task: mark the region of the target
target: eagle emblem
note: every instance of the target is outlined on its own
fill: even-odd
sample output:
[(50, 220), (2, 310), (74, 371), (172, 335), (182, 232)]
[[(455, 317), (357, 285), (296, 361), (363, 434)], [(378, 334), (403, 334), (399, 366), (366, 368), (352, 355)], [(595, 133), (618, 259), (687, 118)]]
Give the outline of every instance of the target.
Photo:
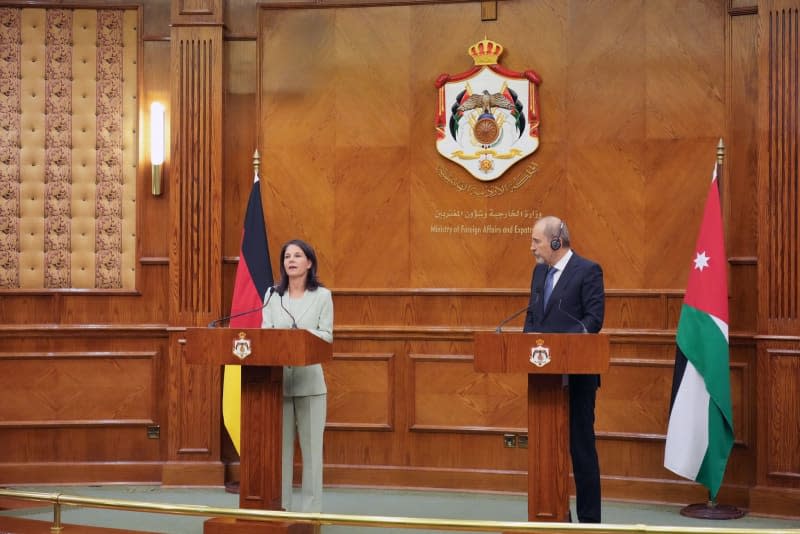
[(498, 178), (513, 165), (537, 149), (539, 140), (538, 84), (542, 82), (534, 71), (516, 72), (499, 65), (498, 60), (503, 51), (502, 45), (484, 38), (467, 50), (476, 65), (471, 70), (455, 75), (441, 74), (435, 83), (439, 93), (436, 121), (437, 149), (441, 155), (459, 164), (481, 181), (490, 181)]
[(534, 365), (541, 368), (550, 363), (551, 360), (549, 348), (544, 346), (544, 340), (540, 339), (536, 339), (536, 346), (531, 348), (530, 358), (529, 361)]
[(238, 339), (235, 339), (233, 343), (233, 354), (242, 361), (251, 354), (251, 341), (246, 338), (246, 334), (243, 332), (239, 332)]
[(513, 111), (517, 119), (517, 127), (519, 131), (519, 118), (524, 125), (524, 116), (519, 113), (515, 105), (501, 93), (489, 94), (488, 90), (484, 89), (481, 94), (472, 95), (456, 108), (456, 112), (451, 117), (450, 123), (451, 133), (456, 137), (460, 118), (468, 111), (480, 108), (481, 112), (472, 125), (474, 137), (484, 146), (488, 146), (494, 143), (500, 134), (500, 129), (497, 119), (492, 112), (492, 108), (500, 108)]

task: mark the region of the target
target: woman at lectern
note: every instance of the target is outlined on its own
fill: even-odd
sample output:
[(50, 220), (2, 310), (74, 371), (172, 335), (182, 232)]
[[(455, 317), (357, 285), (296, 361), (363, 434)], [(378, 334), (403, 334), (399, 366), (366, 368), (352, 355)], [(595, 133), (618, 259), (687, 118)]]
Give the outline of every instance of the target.
[[(321, 364), (283, 367), (283, 414), (282, 503), (285, 510), (299, 512), (322, 512), (323, 435), (326, 419), (326, 397), (327, 391)], [(331, 292), (321, 284), (317, 277), (317, 259), (313, 248), (302, 240), (293, 239), (282, 246), (280, 257), (280, 281), (273, 291), (268, 291), (266, 304), (262, 314), (262, 328), (303, 328), (330, 343), (333, 339), (333, 306)], [(302, 455), (302, 489), (300, 503), (293, 502), (292, 493), (294, 450), (295, 434), (299, 439)]]

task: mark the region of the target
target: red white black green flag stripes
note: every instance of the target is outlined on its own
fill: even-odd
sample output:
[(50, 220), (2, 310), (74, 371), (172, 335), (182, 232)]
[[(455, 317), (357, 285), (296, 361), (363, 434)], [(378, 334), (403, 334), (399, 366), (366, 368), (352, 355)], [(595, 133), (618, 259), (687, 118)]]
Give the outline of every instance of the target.
[(696, 244), (694, 257), (677, 330), (677, 347), (670, 414), (666, 442), (664, 464), (666, 468), (683, 477), (697, 481), (708, 488), (711, 498), (715, 499), (721, 484), (734, 439), (729, 368), (727, 271), (716, 165), (708, 193), (702, 223)]

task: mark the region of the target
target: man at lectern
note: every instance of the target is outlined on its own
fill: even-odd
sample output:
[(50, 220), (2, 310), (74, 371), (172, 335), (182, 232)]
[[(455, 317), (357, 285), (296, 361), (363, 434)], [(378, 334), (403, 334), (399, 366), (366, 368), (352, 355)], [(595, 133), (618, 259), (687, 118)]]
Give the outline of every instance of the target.
[[(326, 416), (326, 399), (327, 391), (321, 364), (307, 366), (283, 367), (283, 410), (282, 505), (287, 511), (306, 512), (322, 512), (323, 438)], [(331, 344), (333, 340), (333, 306), (331, 292), (321, 284), (317, 277), (317, 259), (313, 248), (305, 242), (295, 239), (283, 245), (280, 255), (280, 281), (273, 292), (269, 290), (262, 318), (262, 328), (304, 328)], [(302, 498), (299, 504), (292, 503), (293, 462), (295, 434), (299, 439), (302, 455)]]
[[(548, 215), (538, 220), (532, 230), (531, 250), (536, 260), (531, 283), (531, 294), (523, 332), (580, 333), (598, 333), (602, 327), (604, 316), (604, 288), (602, 268), (596, 263), (580, 256), (571, 249), (569, 228), (560, 218)], [(599, 375), (569, 375), (568, 385), (569, 393), (570, 451), (575, 482), (577, 515), (580, 522), (597, 523), (601, 522), (601, 497), (599, 465), (595, 443), (594, 422), (596, 391), (599, 386)]]

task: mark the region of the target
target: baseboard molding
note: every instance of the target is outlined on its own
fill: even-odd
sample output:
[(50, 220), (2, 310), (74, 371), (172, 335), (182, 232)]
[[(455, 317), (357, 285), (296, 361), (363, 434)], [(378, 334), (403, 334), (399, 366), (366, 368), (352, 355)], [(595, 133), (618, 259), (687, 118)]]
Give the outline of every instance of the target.
[(0, 482), (5, 485), (126, 484), (142, 484), (172, 486), (224, 486), (225, 467), (220, 461), (204, 462), (97, 462), (0, 464)]
[(161, 483), (166, 486), (224, 486), (225, 480), (225, 466), (222, 462), (216, 461), (208, 462), (166, 462), (163, 466)]
[(0, 464), (0, 480), (5, 485), (109, 484), (160, 484), (162, 477), (162, 462), (82, 462), (66, 463), (44, 462), (42, 463), (28, 463)]
[(527, 489), (527, 473), (518, 471), (454, 469), (395, 466), (360, 466), (326, 465), (324, 472), (324, 485), (347, 487), (384, 487), (388, 488), (472, 491), (491, 491), (517, 493), (525, 493)]
[(771, 516), (783, 518), (800, 518), (800, 489), (767, 487), (757, 486), (750, 489), (749, 496), (750, 508), (753, 513), (760, 515)]

